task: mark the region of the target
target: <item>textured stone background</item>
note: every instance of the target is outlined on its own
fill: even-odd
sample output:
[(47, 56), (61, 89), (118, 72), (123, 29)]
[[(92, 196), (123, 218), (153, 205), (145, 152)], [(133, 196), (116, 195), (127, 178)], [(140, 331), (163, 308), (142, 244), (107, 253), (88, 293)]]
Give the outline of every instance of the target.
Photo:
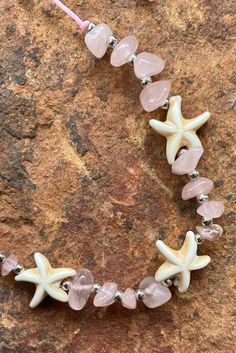
[[(165, 158), (165, 140), (150, 129), (147, 122), (153, 115), (164, 120), (165, 112), (144, 113), (139, 103), (140, 87), (129, 66), (116, 69), (110, 67), (108, 54), (101, 62), (90, 55), (75, 24), (45, 0), (2, 0), (0, 4), (1, 23), (0, 28), (0, 132), (1, 136), (0, 193), (1, 248), (8, 252), (16, 253), (27, 267), (33, 266), (33, 253), (38, 250), (49, 257), (53, 265), (75, 267), (86, 266), (92, 270), (97, 281), (116, 280), (122, 288), (137, 284), (144, 276), (154, 274), (162, 260), (155, 247), (155, 240), (159, 237), (175, 248), (181, 243), (184, 233), (198, 224), (200, 219), (195, 215), (195, 203), (181, 201), (180, 192), (185, 180), (171, 174)], [(186, 294), (181, 295), (174, 291), (172, 300), (156, 310), (149, 310), (140, 304), (137, 311), (126, 311), (118, 303), (105, 310), (96, 309), (90, 304), (81, 312), (73, 312), (67, 306), (48, 299), (37, 309), (31, 311), (28, 306), (35, 286), (15, 283), (12, 276), (0, 282), (0, 353), (85, 353), (131, 353), (232, 352), (235, 341), (235, 286), (233, 279), (235, 272), (235, 236), (233, 203), (235, 199), (234, 178), (235, 126), (234, 110), (236, 101), (233, 26), (234, 0), (165, 0), (150, 4), (145, 1), (84, 1), (68, 0), (67, 5), (95, 22), (105, 21), (120, 38), (134, 33), (139, 39), (140, 49), (158, 53), (166, 60), (166, 69), (159, 77), (172, 79), (172, 94), (183, 95), (183, 112), (186, 117), (193, 117), (207, 109), (212, 112), (212, 118), (200, 133), (206, 152), (199, 166), (201, 173), (215, 180), (215, 190), (212, 197), (225, 200), (226, 213), (219, 223), (225, 228), (224, 237), (217, 243), (203, 243), (199, 253), (211, 255), (212, 263), (204, 270), (193, 273), (191, 286)]]

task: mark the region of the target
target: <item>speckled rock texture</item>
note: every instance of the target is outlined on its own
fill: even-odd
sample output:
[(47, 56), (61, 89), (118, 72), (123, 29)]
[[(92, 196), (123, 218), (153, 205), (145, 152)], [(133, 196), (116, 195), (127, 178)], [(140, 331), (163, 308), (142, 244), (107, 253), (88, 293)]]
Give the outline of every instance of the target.
[[(0, 248), (9, 253), (15, 253), (27, 268), (34, 266), (33, 253), (40, 250), (49, 258), (53, 266), (66, 266), (78, 269), (85, 266), (91, 270), (98, 282), (116, 281), (121, 289), (137, 285), (146, 275), (153, 275), (163, 260), (155, 246), (156, 239), (164, 239), (168, 245), (177, 248), (182, 242), (185, 232), (200, 224), (200, 217), (195, 214), (196, 202), (181, 200), (181, 190), (187, 179), (171, 174), (165, 155), (165, 139), (154, 132), (147, 123), (150, 118), (165, 119), (165, 112), (144, 113), (139, 102), (140, 86), (129, 65), (117, 69), (109, 65), (110, 52), (101, 60), (94, 59), (84, 45), (83, 36), (73, 22), (46, 0), (1, 0), (0, 5), (0, 132), (1, 136), (0, 175), (0, 213), (1, 229)], [(217, 243), (204, 242), (198, 253), (211, 255), (212, 261), (207, 268), (193, 273), (191, 285), (187, 293), (181, 295), (174, 289), (172, 300), (154, 311), (139, 304), (137, 311), (127, 311), (118, 302), (106, 309), (93, 308), (91, 300), (82, 312), (74, 312), (66, 305), (47, 298), (35, 311), (28, 306), (34, 290), (34, 285), (15, 282), (12, 275), (0, 280), (0, 353), (7, 353), (151, 353), (231, 353), (235, 344), (235, 226), (235, 187), (234, 183), (235, 169), (235, 44), (233, 34), (235, 4), (233, 0), (165, 0), (151, 4), (146, 1), (68, 0), (66, 4), (84, 17), (96, 22), (107, 22), (119, 39), (131, 33), (139, 39), (139, 49), (156, 53), (166, 60), (166, 68), (158, 77), (172, 80), (172, 95), (179, 94), (183, 97), (183, 113), (186, 118), (194, 117), (206, 110), (212, 111), (212, 117), (199, 133), (206, 151), (199, 165), (200, 174), (214, 180), (215, 188), (210, 197), (225, 200), (225, 214), (219, 222), (226, 232)]]

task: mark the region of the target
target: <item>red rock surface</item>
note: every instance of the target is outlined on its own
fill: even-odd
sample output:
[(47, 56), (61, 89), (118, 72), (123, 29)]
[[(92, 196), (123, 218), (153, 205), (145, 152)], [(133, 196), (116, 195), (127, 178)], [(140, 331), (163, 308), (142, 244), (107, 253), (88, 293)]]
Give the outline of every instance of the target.
[[(47, 1), (21, 0), (10, 0), (0, 2), (1, 25), (0, 30), (0, 132), (1, 136), (0, 177), (1, 204), (0, 208), (1, 234), (1, 249), (15, 253), (26, 267), (33, 267), (33, 253), (40, 250), (49, 258), (53, 266), (87, 267), (92, 270), (97, 282), (116, 281), (122, 289), (137, 285), (146, 275), (153, 275), (162, 261), (155, 246), (155, 240), (159, 238), (176, 248), (181, 242), (185, 232), (199, 224), (199, 217), (195, 213), (195, 202), (181, 201), (181, 189), (185, 182), (183, 177), (171, 175), (165, 156), (165, 139), (150, 129), (147, 122), (150, 117), (164, 118), (166, 112), (144, 113), (139, 102), (140, 86), (129, 66), (116, 69), (110, 66), (108, 55), (100, 61), (94, 59), (86, 49), (81, 35), (73, 22)], [(65, 305), (46, 299), (40, 307), (32, 311), (28, 306), (35, 286), (15, 283), (12, 275), (0, 282), (0, 353), (90, 353), (131, 353), (232, 352), (235, 341), (235, 290), (233, 281), (235, 266), (235, 234), (233, 205), (235, 201), (234, 177), (235, 127), (235, 71), (233, 32), (233, 1), (191, 0), (165, 0), (151, 4), (146, 1), (80, 1), (68, 0), (67, 4), (83, 16), (97, 22), (107, 22), (120, 39), (128, 34), (137, 35), (140, 44), (139, 49), (156, 53), (166, 60), (166, 68), (159, 78), (172, 80), (172, 94), (183, 95), (183, 116), (193, 117), (207, 109), (212, 112), (212, 117), (200, 134), (206, 152), (199, 166), (201, 174), (216, 181), (212, 197), (225, 200), (225, 215), (220, 221), (226, 232), (217, 243), (204, 242), (199, 253), (211, 255), (213, 261), (205, 270), (193, 272), (191, 286), (186, 294), (173, 293), (172, 300), (154, 311), (140, 305), (136, 311), (128, 311), (117, 303), (105, 310), (93, 307), (91, 303), (81, 312), (74, 312)]]

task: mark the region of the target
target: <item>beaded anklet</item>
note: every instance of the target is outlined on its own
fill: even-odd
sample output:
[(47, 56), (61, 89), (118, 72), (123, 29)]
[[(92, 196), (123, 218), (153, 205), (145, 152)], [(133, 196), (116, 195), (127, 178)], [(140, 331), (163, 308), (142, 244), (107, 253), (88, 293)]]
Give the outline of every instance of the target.
[(58, 0), (53, 2), (72, 18), (82, 31), (86, 31), (85, 42), (88, 48), (96, 58), (102, 58), (109, 47), (113, 49), (110, 61), (112, 65), (118, 67), (127, 63), (133, 66), (135, 75), (140, 81), (143, 89), (140, 95), (140, 101), (145, 111), (151, 112), (159, 108), (167, 110), (167, 118), (165, 122), (161, 122), (155, 119), (149, 121), (150, 126), (157, 132), (166, 137), (167, 141), (166, 150), (167, 160), (171, 167), (172, 173), (178, 175), (188, 175), (190, 180), (184, 187), (182, 191), (182, 200), (188, 200), (195, 197), (199, 204), (197, 212), (202, 218), (202, 224), (196, 227), (196, 232), (188, 231), (181, 249), (177, 250), (171, 249), (159, 239), (155, 244), (166, 260), (159, 268), (154, 277), (148, 277), (142, 280), (138, 289), (128, 288), (124, 291), (119, 291), (116, 283), (108, 282), (102, 285), (94, 282), (93, 276), (90, 270), (84, 268), (77, 272), (73, 269), (67, 268), (53, 268), (46, 257), (40, 253), (35, 253), (34, 257), (37, 268), (26, 269), (18, 263), (18, 258), (14, 255), (7, 256), (2, 252), (0, 253), (1, 271), (3, 277), (13, 271), (16, 275), (14, 280), (35, 283), (36, 291), (30, 303), (30, 308), (35, 308), (48, 295), (61, 302), (68, 302), (70, 307), (75, 310), (81, 310), (86, 304), (91, 293), (95, 294), (93, 304), (98, 307), (102, 307), (110, 305), (116, 301), (121, 301), (122, 305), (129, 309), (136, 309), (138, 299), (142, 300), (147, 307), (154, 308), (163, 304), (171, 298), (170, 286), (175, 285), (182, 294), (189, 288), (191, 271), (203, 268), (210, 262), (210, 256), (197, 256), (197, 247), (205, 240), (214, 241), (222, 235), (223, 231), (219, 225), (213, 223), (213, 218), (219, 218), (224, 212), (223, 201), (209, 201), (208, 196), (213, 187), (213, 182), (205, 177), (200, 177), (196, 167), (203, 153), (203, 148), (196, 132), (210, 117), (210, 113), (206, 112), (192, 119), (185, 119), (181, 112), (181, 96), (172, 96), (168, 99), (171, 86), (170, 81), (159, 81), (152, 83), (151, 77), (161, 72), (164, 68), (164, 62), (159, 56), (145, 52), (136, 55), (139, 41), (133, 36), (127, 36), (119, 42), (113, 35), (111, 29), (104, 23), (96, 25), (89, 21), (81, 19)]

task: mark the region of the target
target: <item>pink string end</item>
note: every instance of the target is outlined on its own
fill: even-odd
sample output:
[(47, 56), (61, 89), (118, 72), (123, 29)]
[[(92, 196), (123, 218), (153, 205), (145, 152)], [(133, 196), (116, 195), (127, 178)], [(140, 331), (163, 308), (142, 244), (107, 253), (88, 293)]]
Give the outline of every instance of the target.
[(53, 0), (53, 3), (57, 6), (63, 11), (72, 19), (78, 24), (79, 28), (83, 31), (87, 30), (88, 26), (90, 22), (89, 20), (83, 20), (78, 16), (71, 10), (67, 7), (59, 0)]

